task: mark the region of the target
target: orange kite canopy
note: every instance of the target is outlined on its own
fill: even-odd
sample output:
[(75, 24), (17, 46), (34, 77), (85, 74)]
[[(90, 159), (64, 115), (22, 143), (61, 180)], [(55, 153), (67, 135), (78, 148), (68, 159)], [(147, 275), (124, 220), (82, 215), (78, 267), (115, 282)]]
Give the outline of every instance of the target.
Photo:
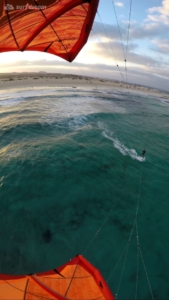
[(98, 6), (99, 0), (0, 0), (0, 52), (13, 51), (23, 51), (27, 50), (47, 52), (58, 56), (70, 62), (74, 60), (74, 59), (87, 41), (94, 19)]
[(52, 300), (56, 299), (61, 300), (98, 300), (115, 300), (107, 284), (99, 271), (84, 258), (80, 255), (77, 256), (62, 266), (50, 271), (26, 276), (16, 276), (6, 275), (0, 274), (0, 299), (11, 300)]

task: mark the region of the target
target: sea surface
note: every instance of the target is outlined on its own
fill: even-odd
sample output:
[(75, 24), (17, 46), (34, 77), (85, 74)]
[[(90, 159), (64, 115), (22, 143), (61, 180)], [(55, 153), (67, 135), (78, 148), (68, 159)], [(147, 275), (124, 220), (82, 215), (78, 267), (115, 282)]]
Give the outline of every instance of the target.
[[(0, 90), (0, 273), (27, 274), (52, 269), (68, 261), (78, 254), (82, 254), (101, 271), (117, 299), (128, 300), (169, 299), (169, 104), (166, 100), (143, 94), (138, 94), (130, 91), (122, 92), (114, 90), (101, 90), (92, 86), (91, 88), (53, 87)], [(145, 158), (141, 156), (143, 150), (146, 150)]]

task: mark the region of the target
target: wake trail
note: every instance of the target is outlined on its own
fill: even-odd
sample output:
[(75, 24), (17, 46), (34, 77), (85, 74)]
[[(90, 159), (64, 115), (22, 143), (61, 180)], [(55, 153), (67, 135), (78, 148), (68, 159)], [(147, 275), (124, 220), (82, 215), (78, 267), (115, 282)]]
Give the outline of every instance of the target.
[(135, 149), (130, 149), (125, 146), (116, 136), (115, 138), (112, 130), (111, 133), (103, 123), (102, 125), (100, 121), (98, 125), (99, 127), (99, 128), (103, 130), (102, 133), (103, 136), (107, 139), (111, 140), (113, 143), (114, 148), (118, 149), (121, 154), (125, 156), (127, 155), (131, 157), (132, 159), (137, 160), (141, 162), (144, 162), (145, 160), (145, 158), (139, 155), (138, 154)]

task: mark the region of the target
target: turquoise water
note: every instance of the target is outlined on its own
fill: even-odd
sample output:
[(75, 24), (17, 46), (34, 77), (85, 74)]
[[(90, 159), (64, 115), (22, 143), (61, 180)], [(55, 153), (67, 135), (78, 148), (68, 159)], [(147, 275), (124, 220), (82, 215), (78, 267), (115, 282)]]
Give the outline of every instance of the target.
[[(139, 198), (138, 216), (137, 221), (140, 247), (153, 294), (155, 299), (169, 299), (168, 271), (169, 259), (169, 149), (169, 103), (155, 97), (115, 91), (103, 91), (78, 88), (47, 88), (40, 88), (0, 91), (0, 272), (13, 274), (34, 273), (54, 268), (62, 264), (79, 253), (82, 254), (101, 271), (106, 280), (110, 277), (108, 283), (113, 293), (117, 294), (117, 299), (152, 299), (151, 293), (141, 257), (137, 252), (136, 225), (131, 235), (136, 214), (136, 210)], [(131, 236), (128, 252), (123, 252), (128, 242)], [(147, 154), (144, 159), (140, 156), (144, 148)], [(138, 285), (136, 294), (137, 277)], [(112, 272), (117, 263), (114, 273)], [(118, 261), (123, 253), (122, 259)]]

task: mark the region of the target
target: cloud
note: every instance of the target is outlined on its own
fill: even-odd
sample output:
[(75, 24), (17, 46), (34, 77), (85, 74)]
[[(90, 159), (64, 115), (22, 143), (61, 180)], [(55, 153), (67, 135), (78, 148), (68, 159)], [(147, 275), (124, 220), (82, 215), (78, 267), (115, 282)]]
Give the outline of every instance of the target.
[(160, 40), (156, 39), (158, 40), (152, 40), (152, 44), (156, 45), (155, 46), (153, 49), (153, 50), (158, 52), (162, 54), (164, 54), (168, 56), (169, 50), (169, 45), (168, 40)]
[[(148, 14), (145, 20), (144, 19), (142, 23), (132, 20), (130, 28), (130, 39), (133, 40), (138, 39), (136, 40), (149, 39), (149, 43), (151, 43), (151, 39), (154, 38), (162, 39), (163, 38), (168, 38), (169, 26), (169, 0), (164, 0), (163, 2), (162, 0), (162, 5), (157, 7), (153, 7), (149, 8), (147, 12)], [(126, 25), (126, 29), (124, 26), (122, 32), (123, 40), (125, 40), (126, 32), (128, 21), (122, 20), (123, 24)]]
[[(108, 36), (112, 41), (115, 40), (119, 39), (119, 33), (118, 26), (116, 25), (103, 24), (99, 22), (95, 22), (91, 33), (91, 36), (97, 38), (98, 41), (98, 37), (100, 38), (104, 38)], [(126, 37), (127, 35), (127, 30), (121, 27), (120, 30), (121, 30), (121, 34)], [(106, 30), (106, 34), (105, 32)]]
[(124, 7), (123, 3), (121, 2), (115, 2), (115, 5), (119, 7)]
[(148, 12), (149, 11), (151, 13), (157, 12), (161, 14), (163, 14), (169, 16), (169, 0), (163, 0), (162, 2), (162, 6), (155, 7), (149, 8)]
[(166, 35), (166, 32), (169, 32), (169, 25), (165, 24), (160, 24), (156, 22), (152, 21), (151, 23), (146, 23), (142, 25), (138, 24), (138, 23), (133, 25), (131, 28), (130, 33), (130, 38), (135, 39), (143, 39), (147, 38), (152, 39), (150, 38)]
[[(130, 40), (135, 43), (135, 39), (140, 40), (145, 39), (149, 39), (150, 43), (152, 38), (158, 38), (167, 37), (167, 33), (169, 32), (169, 24), (153, 22), (147, 23), (143, 23), (141, 24), (133, 20), (131, 24), (130, 31)], [(121, 42), (118, 26), (117, 25), (103, 24), (99, 22), (95, 22), (91, 34), (91, 38), (97, 41), (101, 40), (102, 42), (106, 43), (108, 39), (111, 41), (117, 41)], [(127, 24), (123, 22), (123, 26), (124, 27), (120, 26), (120, 30), (122, 38), (123, 44), (125, 44), (127, 36), (128, 21)]]
[[(92, 58), (91, 59), (91, 62), (98, 63), (101, 61), (105, 63), (105, 64), (118, 65), (124, 66), (124, 58), (125, 60), (124, 54), (126, 51), (126, 47), (124, 43), (122, 46), (117, 28), (114, 30), (111, 29), (111, 26), (107, 25), (105, 27), (107, 32), (107, 30), (109, 30), (115, 32), (115, 37), (117, 34), (117, 38), (111, 36), (109, 41), (104, 32), (98, 29), (101, 29), (99, 24), (97, 24), (97, 28), (99, 32), (99, 38), (101, 34), (101, 39), (97, 40), (99, 39), (94, 40), (92, 45), (88, 44), (86, 45), (85, 52), (82, 51), (78, 57), (77, 59), (83, 60), (87, 62), (88, 62), (88, 57)], [(128, 64), (133, 65), (143, 65), (144, 68), (148, 66), (156, 66), (158, 62), (157, 61), (157, 60), (148, 55), (148, 53), (144, 54), (140, 54), (136, 52), (139, 51), (139, 45), (135, 42), (134, 38), (131, 38), (129, 43), (128, 46), (128, 53), (127, 58)], [(85, 59), (84, 57), (83, 59), (84, 52), (86, 56)], [(94, 36), (91, 37), (94, 38)], [(141, 36), (141, 31), (140, 34)]]
[(163, 0), (162, 2), (162, 6), (153, 7), (148, 9), (148, 12), (147, 21), (151, 21), (160, 23), (169, 24), (169, 0)]

